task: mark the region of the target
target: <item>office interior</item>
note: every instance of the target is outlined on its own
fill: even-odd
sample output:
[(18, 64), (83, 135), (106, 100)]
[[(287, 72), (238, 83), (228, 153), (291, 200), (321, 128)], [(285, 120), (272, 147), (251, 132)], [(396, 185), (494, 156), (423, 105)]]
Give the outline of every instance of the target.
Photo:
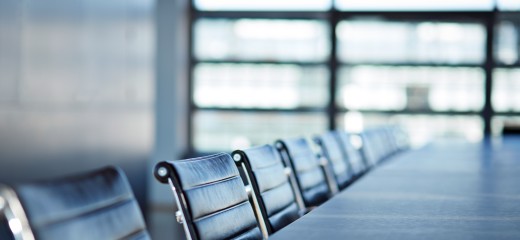
[(183, 233), (174, 216), (175, 204), (168, 186), (160, 184), (153, 177), (152, 169), (158, 161), (178, 159), (272, 143), (277, 139), (312, 135), (335, 129), (358, 133), (371, 126), (396, 123), (408, 133), (413, 148), (444, 138), (460, 138), (472, 143), (514, 132), (520, 125), (520, 0), (440, 0), (434, 1), (386, 0), (222, 0), (112, 0), (0, 0), (0, 183), (11, 184), (76, 174), (109, 165), (120, 166), (128, 177), (153, 239), (182, 239)]

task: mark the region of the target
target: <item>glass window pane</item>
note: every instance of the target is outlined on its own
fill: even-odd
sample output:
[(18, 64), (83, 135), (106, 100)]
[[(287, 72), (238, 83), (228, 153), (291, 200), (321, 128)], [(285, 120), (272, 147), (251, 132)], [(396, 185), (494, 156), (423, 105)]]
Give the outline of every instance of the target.
[(401, 67), (379, 66), (361, 66), (343, 67), (339, 70), (338, 99), (338, 105), (353, 110), (404, 110), (463, 111), (477, 111), (483, 108), (484, 100), (484, 73), (482, 69), (478, 68), (446, 67)]
[(447, 137), (451, 138), (456, 137), (464, 138), (470, 141), (478, 141), (482, 139), (483, 135), (483, 120), (478, 116), (437, 115), (408, 115), (402, 114), (396, 115), (374, 114), (364, 114), (357, 112), (349, 112), (339, 116), (337, 120), (338, 122), (337, 126), (348, 131), (355, 132), (359, 132), (366, 128), (388, 124), (397, 124), (403, 127), (410, 137), (411, 145), (417, 147), (423, 145), (436, 138)]
[(485, 28), (480, 24), (468, 23), (408, 22), (387, 22), (367, 20), (340, 21), (337, 30), (338, 38), (338, 57), (344, 62), (363, 62), (396, 63), (408, 62), (419, 63), (446, 63), (450, 64), (463, 63), (483, 63), (485, 55)]
[(501, 112), (520, 111), (520, 69), (496, 69), (493, 74), (492, 104), (495, 111)]
[(198, 64), (194, 71), (194, 103), (200, 107), (222, 107), (227, 108), (231, 107), (248, 108), (272, 108), (289, 109), (301, 107), (325, 107), (329, 96), (327, 91), (328, 69), (324, 66), (305, 66), (290, 64), (211, 64)]
[[(393, 1), (385, 0), (337, 0), (336, 5), (340, 10), (351, 11), (364, 11), (368, 10), (375, 11), (426, 11), (461, 10), (492, 10), (494, 6), (494, 0), (440, 0), (428, 1), (406, 0), (391, 0)], [(508, 0), (511, 1), (518, 1), (516, 0)]]
[(328, 33), (327, 25), (323, 21), (311, 20), (270, 20), (248, 19), (231, 20), (227, 19), (203, 19), (196, 22), (194, 28), (194, 37), (195, 57), (201, 60), (250, 60), (273, 61), (322, 61), (327, 59), (330, 51), (330, 44), (327, 39)]
[(313, 11), (326, 10), (331, 7), (331, 0), (257, 0), (194, 0), (195, 7), (200, 10), (215, 11), (221, 10), (232, 11), (295, 11)]
[(497, 0), (497, 5), (499, 10), (510, 11), (519, 11), (520, 9), (520, 1), (516, 0)]
[(194, 114), (194, 145), (195, 149), (205, 152), (222, 151), (231, 151), (235, 149), (274, 143), (275, 139), (308, 136), (319, 133), (325, 132), (327, 128), (327, 121), (325, 116), (321, 114), (307, 113), (255, 113), (247, 112), (243, 113), (235, 112), (199, 111)]
[(520, 50), (519, 48), (520, 40), (518, 35), (520, 27), (520, 23), (516, 23), (512, 21), (505, 20), (498, 23), (496, 27), (495, 52), (495, 58), (498, 63), (510, 65), (514, 64), (519, 62), (519, 54)]

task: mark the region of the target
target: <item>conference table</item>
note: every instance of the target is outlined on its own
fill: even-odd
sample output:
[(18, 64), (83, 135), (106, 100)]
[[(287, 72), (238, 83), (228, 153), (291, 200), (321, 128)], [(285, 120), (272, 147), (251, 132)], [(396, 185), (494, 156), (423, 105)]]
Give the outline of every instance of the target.
[(318, 239), (322, 240), (339, 239), (520, 239), (520, 137), (489, 138), (475, 143), (454, 139), (442, 139), (418, 149), (411, 150), (394, 155), (376, 167), (346, 189), (339, 193), (323, 204), (270, 237), (274, 240), (287, 239)]

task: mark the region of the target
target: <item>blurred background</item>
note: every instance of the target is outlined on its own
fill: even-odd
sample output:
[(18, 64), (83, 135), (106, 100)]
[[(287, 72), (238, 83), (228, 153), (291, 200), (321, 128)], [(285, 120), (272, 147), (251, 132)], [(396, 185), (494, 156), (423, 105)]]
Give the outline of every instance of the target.
[(312, 135), (336, 128), (358, 133), (368, 126), (384, 124), (399, 124), (409, 133), (413, 146), (420, 146), (435, 138), (454, 137), (475, 141), (502, 134), (504, 126), (520, 124), (520, 0), (438, 0), (429, 2), (405, 0), (236, 0), (0, 0), (0, 182), (9, 184), (77, 173), (107, 165), (121, 166), (128, 176), (154, 239), (169, 239), (173, 236), (181, 236), (181, 229), (174, 221), (174, 204), (168, 187), (160, 185), (152, 177), (151, 170), (155, 162), (269, 143), (278, 138)]

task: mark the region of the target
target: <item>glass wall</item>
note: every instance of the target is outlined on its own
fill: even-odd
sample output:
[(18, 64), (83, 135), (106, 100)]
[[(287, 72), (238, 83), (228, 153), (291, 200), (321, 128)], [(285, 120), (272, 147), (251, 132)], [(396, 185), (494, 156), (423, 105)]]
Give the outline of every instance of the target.
[(502, 13), (497, 17), (499, 19), (495, 25), (495, 47), (494, 52), (495, 68), (493, 72), (492, 97), (492, 105), (495, 112), (495, 116), (492, 121), (492, 131), (494, 135), (500, 135), (504, 128), (514, 127), (520, 128), (520, 73), (520, 17), (516, 11), (520, 10), (520, 2), (507, 0), (499, 1), (499, 9), (509, 11)]
[[(491, 0), (441, 0), (432, 2), (367, 0), (337, 0), (334, 6), (330, 0), (293, 2), (288, 0), (274, 1), (245, 1), (229, 0), (221, 1), (195, 0), (193, 4), (191, 80), (191, 145), (194, 151), (228, 151), (234, 148), (271, 143), (279, 137), (310, 136), (330, 129), (340, 128), (357, 133), (370, 126), (393, 123), (402, 125), (411, 135), (412, 144), (421, 145), (436, 137), (458, 137), (473, 141), (481, 140), (490, 125), (495, 133), (497, 123), (520, 112), (520, 99), (517, 95), (520, 85), (516, 80), (520, 75), (518, 30), (520, 21), (515, 13), (493, 12), (496, 3)], [(513, 1), (499, 0), (496, 4), (500, 11), (520, 10), (520, 5)], [(489, 41), (494, 41), (491, 51), (495, 61), (490, 66)], [(490, 81), (492, 92), (491, 98), (487, 101), (486, 92)], [(488, 28), (490, 19), (495, 19), (494, 14), (498, 14), (493, 28)], [(490, 109), (497, 114), (493, 121), (488, 114)], [(488, 39), (491, 30), (496, 39)]]
[[(327, 131), (327, 118), (325, 112), (330, 97), (328, 89), (330, 74), (327, 64), (330, 54), (329, 27), (327, 21), (315, 19), (215, 18), (200, 18), (193, 23), (193, 52), (194, 64), (192, 70), (192, 100), (194, 107), (192, 132), (194, 149), (205, 152), (230, 150), (239, 146), (245, 147), (270, 143), (281, 137), (294, 137)], [(205, 9), (213, 4), (219, 4), (222, 8), (233, 7), (247, 8), (250, 6), (237, 3), (216, 3), (212, 1), (198, 1), (196, 6)], [(283, 5), (283, 1), (274, 3), (260, 1), (256, 4), (266, 7)]]

